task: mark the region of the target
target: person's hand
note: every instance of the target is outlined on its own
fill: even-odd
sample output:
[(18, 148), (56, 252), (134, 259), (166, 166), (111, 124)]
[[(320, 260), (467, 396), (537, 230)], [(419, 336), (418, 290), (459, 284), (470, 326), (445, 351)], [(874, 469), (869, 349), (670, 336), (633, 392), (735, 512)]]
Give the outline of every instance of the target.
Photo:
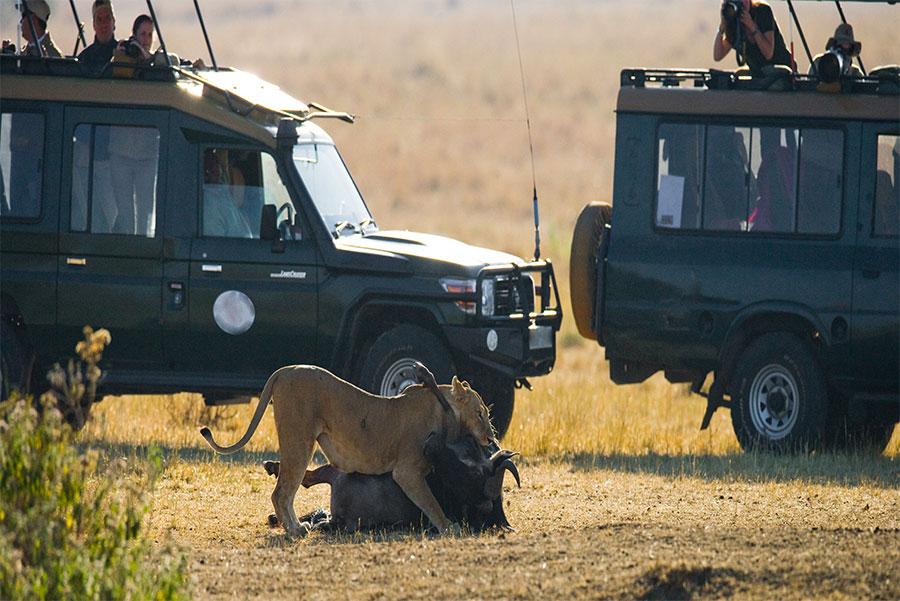
[(752, 37), (753, 35), (758, 29), (755, 22), (748, 11), (745, 10), (740, 13), (740, 21), (747, 35)]

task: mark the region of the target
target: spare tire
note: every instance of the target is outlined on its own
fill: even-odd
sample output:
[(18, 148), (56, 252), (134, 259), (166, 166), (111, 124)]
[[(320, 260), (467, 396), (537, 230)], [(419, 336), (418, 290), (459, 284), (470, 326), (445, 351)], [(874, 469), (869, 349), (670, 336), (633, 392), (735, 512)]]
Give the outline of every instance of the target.
[(605, 258), (608, 242), (612, 208), (608, 203), (593, 202), (586, 205), (582, 210), (575, 224), (570, 255), (570, 294), (573, 314), (579, 333), (586, 338), (598, 340), (598, 332), (594, 330), (595, 325), (593, 315), (596, 304), (595, 297), (602, 282), (598, 282), (598, 278), (602, 278), (604, 272), (602, 262)]

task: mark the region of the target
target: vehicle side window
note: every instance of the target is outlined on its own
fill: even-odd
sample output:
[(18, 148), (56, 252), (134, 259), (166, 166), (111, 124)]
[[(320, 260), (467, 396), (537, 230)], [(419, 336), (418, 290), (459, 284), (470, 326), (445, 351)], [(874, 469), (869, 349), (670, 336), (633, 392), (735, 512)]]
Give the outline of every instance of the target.
[(897, 237), (900, 233), (900, 187), (897, 183), (900, 178), (900, 138), (896, 135), (880, 135), (878, 139), (877, 166), (875, 184), (873, 236)]
[(656, 225), (665, 228), (674, 228), (697, 229), (700, 225), (701, 189), (702, 171), (704, 161), (703, 126), (680, 124), (665, 124), (659, 128), (658, 155), (658, 168)]
[(258, 239), (260, 235), (262, 208), (267, 203), (278, 208), (278, 221), (286, 221), (285, 229), (294, 224), (294, 209), (288, 192), (278, 174), (276, 164), (272, 156), (255, 151), (223, 148), (206, 148), (203, 152), (203, 207), (202, 234), (206, 237), (220, 237)]
[(79, 124), (75, 129), (73, 153), (72, 196), (70, 222), (72, 231), (143, 236), (150, 238), (155, 237), (157, 184), (159, 163), (159, 131), (152, 127), (144, 127)]
[(728, 126), (709, 126), (707, 130), (707, 159), (704, 183), (705, 194), (703, 216), (703, 228), (707, 230), (745, 230), (752, 200), (756, 200), (756, 178), (750, 170), (750, 153), (753, 132), (748, 128)]
[(658, 227), (712, 231), (797, 233), (806, 234), (836, 234), (840, 229), (843, 164), (843, 132), (836, 130), (718, 125), (662, 124), (659, 129), (656, 223)]
[(0, 117), (0, 195), (0, 216), (15, 218), (37, 218), (41, 213), (42, 194), (44, 140), (44, 115), (32, 113), (3, 113)]
[(840, 229), (843, 180), (843, 133), (837, 130), (803, 129), (801, 135), (798, 198), (798, 231), (802, 233), (823, 234), (837, 234)]

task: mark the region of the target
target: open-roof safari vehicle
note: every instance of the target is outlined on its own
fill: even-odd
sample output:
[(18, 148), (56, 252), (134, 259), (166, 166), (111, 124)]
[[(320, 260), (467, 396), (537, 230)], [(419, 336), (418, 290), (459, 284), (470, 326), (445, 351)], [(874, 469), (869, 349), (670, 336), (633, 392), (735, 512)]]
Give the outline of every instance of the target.
[(211, 401), (258, 393), (270, 373), (284, 364), (305, 363), (322, 366), (370, 391), (392, 396), (414, 381), (414, 362), (421, 359), (443, 383), (456, 373), (470, 381), (490, 406), (497, 431), (505, 432), (513, 411), (515, 385), (552, 370), (561, 312), (551, 264), (475, 247), (434, 235), (379, 229), (329, 135), (312, 120), (321, 117), (353, 117), (299, 101), (250, 74), (227, 68), (196, 69), (170, 63), (165, 53), (159, 66), (108, 68), (99, 76), (87, 76), (74, 58), (2, 56), (0, 163), (2, 178), (2, 368), (4, 390), (36, 381), (48, 365), (70, 355), (85, 323), (108, 328), (114, 340), (103, 355), (107, 375), (100, 390), (107, 394), (197, 391)]
[(897, 67), (874, 70), (864, 77), (827, 83), (796, 73), (764, 80), (746, 78), (727, 71), (623, 70), (617, 109), (616, 158), (612, 207), (597, 202), (584, 208), (575, 227), (571, 259), (573, 313), (581, 334), (604, 345), (614, 383), (637, 383), (662, 370), (669, 382), (691, 383), (692, 391), (709, 399), (703, 429), (717, 407), (730, 407), (733, 427), (742, 446), (783, 449), (858, 444), (884, 449), (900, 413), (898, 337), (900, 321), (898, 270), (900, 217), (900, 103)]

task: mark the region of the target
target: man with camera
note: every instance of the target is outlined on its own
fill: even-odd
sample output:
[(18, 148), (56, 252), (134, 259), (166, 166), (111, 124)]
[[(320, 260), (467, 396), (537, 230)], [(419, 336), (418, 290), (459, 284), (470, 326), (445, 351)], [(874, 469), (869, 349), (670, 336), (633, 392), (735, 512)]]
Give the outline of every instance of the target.
[(724, 0), (721, 6), (721, 23), (715, 38), (713, 56), (716, 62), (720, 61), (734, 48), (739, 66), (746, 64), (752, 77), (766, 76), (773, 66), (780, 65), (792, 68), (792, 61), (771, 9), (767, 3), (755, 0)]
[[(20, 54), (24, 56), (58, 58), (63, 55), (53, 42), (47, 29), (47, 25), (50, 14), (50, 8), (45, 0), (26, 0), (20, 5), (21, 15), (20, 23), (22, 35), (28, 43)], [(2, 49), (3, 54), (15, 52), (15, 46), (10, 40), (3, 40)]]
[(151, 62), (153, 58), (151, 50), (153, 41), (154, 23), (150, 16), (142, 14), (135, 19), (132, 29), (132, 36), (126, 40), (119, 41), (113, 54), (118, 62), (135, 62), (139, 64), (147, 64)]
[(836, 82), (842, 77), (858, 78), (863, 76), (861, 70), (853, 64), (853, 58), (860, 55), (862, 44), (854, 39), (853, 27), (849, 24), (843, 23), (836, 28), (834, 35), (826, 42), (826, 52), (818, 55), (814, 59), (809, 71), (809, 75), (815, 75), (822, 81), (828, 83)]
[(94, 42), (85, 48), (78, 56), (78, 61), (92, 72), (101, 72), (110, 61), (117, 46), (114, 36), (115, 28), (115, 18), (111, 0), (94, 0), (92, 7), (93, 26), (95, 35)]

